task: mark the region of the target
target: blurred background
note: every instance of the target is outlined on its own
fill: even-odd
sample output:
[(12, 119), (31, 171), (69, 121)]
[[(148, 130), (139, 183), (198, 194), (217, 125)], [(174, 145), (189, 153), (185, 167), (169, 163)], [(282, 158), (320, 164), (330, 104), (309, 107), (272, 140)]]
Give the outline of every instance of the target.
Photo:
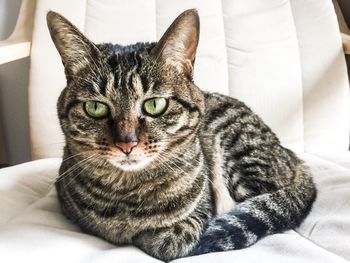
[[(5, 164), (12, 165), (28, 161), (31, 159), (30, 152), (29, 133), (28, 110), (27, 94), (29, 62), (29, 58), (25, 58), (13, 62), (0, 65), (0, 166)], [(4, 40), (10, 35), (14, 28), (21, 4), (21, 0), (0, 0), (0, 40)]]

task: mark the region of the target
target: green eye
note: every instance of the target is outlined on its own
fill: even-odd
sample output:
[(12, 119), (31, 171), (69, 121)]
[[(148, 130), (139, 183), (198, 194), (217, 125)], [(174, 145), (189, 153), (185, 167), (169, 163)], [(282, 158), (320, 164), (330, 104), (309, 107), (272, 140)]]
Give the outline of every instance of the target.
[(148, 115), (155, 117), (160, 115), (164, 113), (167, 108), (168, 104), (168, 101), (164, 98), (153, 98), (144, 102), (143, 106), (144, 112)]
[(86, 101), (84, 105), (86, 111), (89, 116), (96, 118), (102, 118), (108, 115), (109, 111), (109, 110), (108, 106), (100, 102), (94, 101)]

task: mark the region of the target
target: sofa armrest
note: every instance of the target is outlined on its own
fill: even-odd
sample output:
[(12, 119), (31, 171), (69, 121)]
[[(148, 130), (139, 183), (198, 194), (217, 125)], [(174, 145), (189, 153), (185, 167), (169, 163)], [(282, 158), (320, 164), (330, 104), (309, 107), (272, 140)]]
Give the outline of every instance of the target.
[(15, 28), (9, 38), (0, 42), (0, 65), (9, 62), (25, 57), (28, 57), (30, 54), (31, 41), (33, 24), (34, 14), (36, 2), (35, 0), (23, 0), (21, 6)]
[(342, 33), (341, 33), (343, 45), (344, 52), (346, 55), (350, 55), (350, 35), (349, 35)]
[(4, 41), (0, 41), (0, 65), (9, 62), (22, 58), (27, 57), (31, 54), (30, 53), (31, 42), (27, 41), (14, 41), (6, 40)]

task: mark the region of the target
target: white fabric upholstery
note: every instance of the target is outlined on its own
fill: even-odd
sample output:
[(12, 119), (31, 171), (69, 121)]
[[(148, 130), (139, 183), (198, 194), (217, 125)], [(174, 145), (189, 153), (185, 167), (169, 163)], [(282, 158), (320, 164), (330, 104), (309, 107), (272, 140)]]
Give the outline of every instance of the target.
[(291, 3), (297, 34), (301, 61), (303, 88), (304, 143), (306, 152), (314, 152), (345, 151), (348, 149), (349, 131), (349, 108), (350, 104), (348, 80), (339, 30), (333, 5), (331, 0), (311, 0), (307, 1), (301, 0), (294, 0), (289, 2)]
[[(160, 262), (132, 246), (118, 247), (104, 241), (96, 237), (82, 233), (61, 214), (55, 190), (53, 185), (61, 159), (57, 158), (40, 160), (0, 170), (0, 262), (72, 262), (76, 263), (95, 262), (116, 262), (120, 263), (127, 262)], [(299, 229), (294, 231), (268, 236), (249, 248), (235, 251), (209, 254), (194, 257), (179, 259), (173, 262), (184, 263), (200, 262), (205, 263), (238, 261), (244, 263), (254, 263), (258, 261), (273, 263), (282, 262), (300, 263), (309, 262), (340, 263), (350, 261), (350, 190), (350, 158), (344, 166), (310, 154), (305, 154), (301, 156), (311, 168), (319, 190), (318, 197), (311, 213)]]
[(349, 141), (349, 95), (345, 64), (336, 19), (331, 0), (271, 0), (257, 1), (235, 0), (179, 0), (175, 1), (165, 0), (150, 1), (138, 0), (79, 0), (75, 1), (63, 0), (58, 1), (38, 0), (35, 21), (31, 61), (30, 86), (30, 121), (33, 158), (60, 157), (63, 145), (63, 137), (59, 128), (55, 106), (58, 95), (65, 85), (65, 80), (59, 56), (50, 39), (45, 20), (46, 11), (53, 10), (61, 13), (73, 22), (94, 42), (111, 42), (126, 44), (142, 41), (154, 41), (158, 39), (176, 16), (186, 8), (198, 8), (201, 19), (201, 36), (195, 68), (195, 81), (198, 86), (206, 90), (229, 94), (242, 100), (259, 113), (278, 135), (285, 145), (295, 150), (313, 152), (346, 151)]

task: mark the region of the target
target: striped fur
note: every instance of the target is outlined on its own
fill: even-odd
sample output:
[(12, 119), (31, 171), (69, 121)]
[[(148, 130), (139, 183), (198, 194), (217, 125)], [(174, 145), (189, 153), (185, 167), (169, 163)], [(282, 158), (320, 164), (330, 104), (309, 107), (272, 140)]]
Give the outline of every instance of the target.
[[(316, 190), (309, 172), (301, 160), (291, 151), (281, 146), (279, 140), (266, 124), (243, 103), (230, 97), (201, 91), (192, 81), (193, 66), (199, 35), (199, 20), (196, 11), (188, 10), (177, 18), (158, 43), (140, 43), (128, 46), (105, 44), (96, 45), (83, 36), (69, 21), (54, 12), (49, 12), (47, 17), (51, 36), (62, 58), (67, 78), (67, 86), (62, 92), (57, 105), (61, 127), (67, 140), (56, 186), (63, 213), (86, 232), (103, 238), (118, 245), (133, 244), (154, 257), (167, 261), (178, 257), (243, 248), (251, 245), (264, 236), (297, 227), (308, 214), (316, 195)], [(168, 103), (165, 113), (156, 117), (148, 116), (142, 109), (143, 101), (155, 97), (166, 98)], [(89, 117), (84, 109), (84, 102), (90, 100), (102, 102), (109, 107), (109, 116), (99, 119)], [(129, 137), (137, 137), (137, 144), (127, 156), (117, 146), (121, 131), (130, 131)]]

